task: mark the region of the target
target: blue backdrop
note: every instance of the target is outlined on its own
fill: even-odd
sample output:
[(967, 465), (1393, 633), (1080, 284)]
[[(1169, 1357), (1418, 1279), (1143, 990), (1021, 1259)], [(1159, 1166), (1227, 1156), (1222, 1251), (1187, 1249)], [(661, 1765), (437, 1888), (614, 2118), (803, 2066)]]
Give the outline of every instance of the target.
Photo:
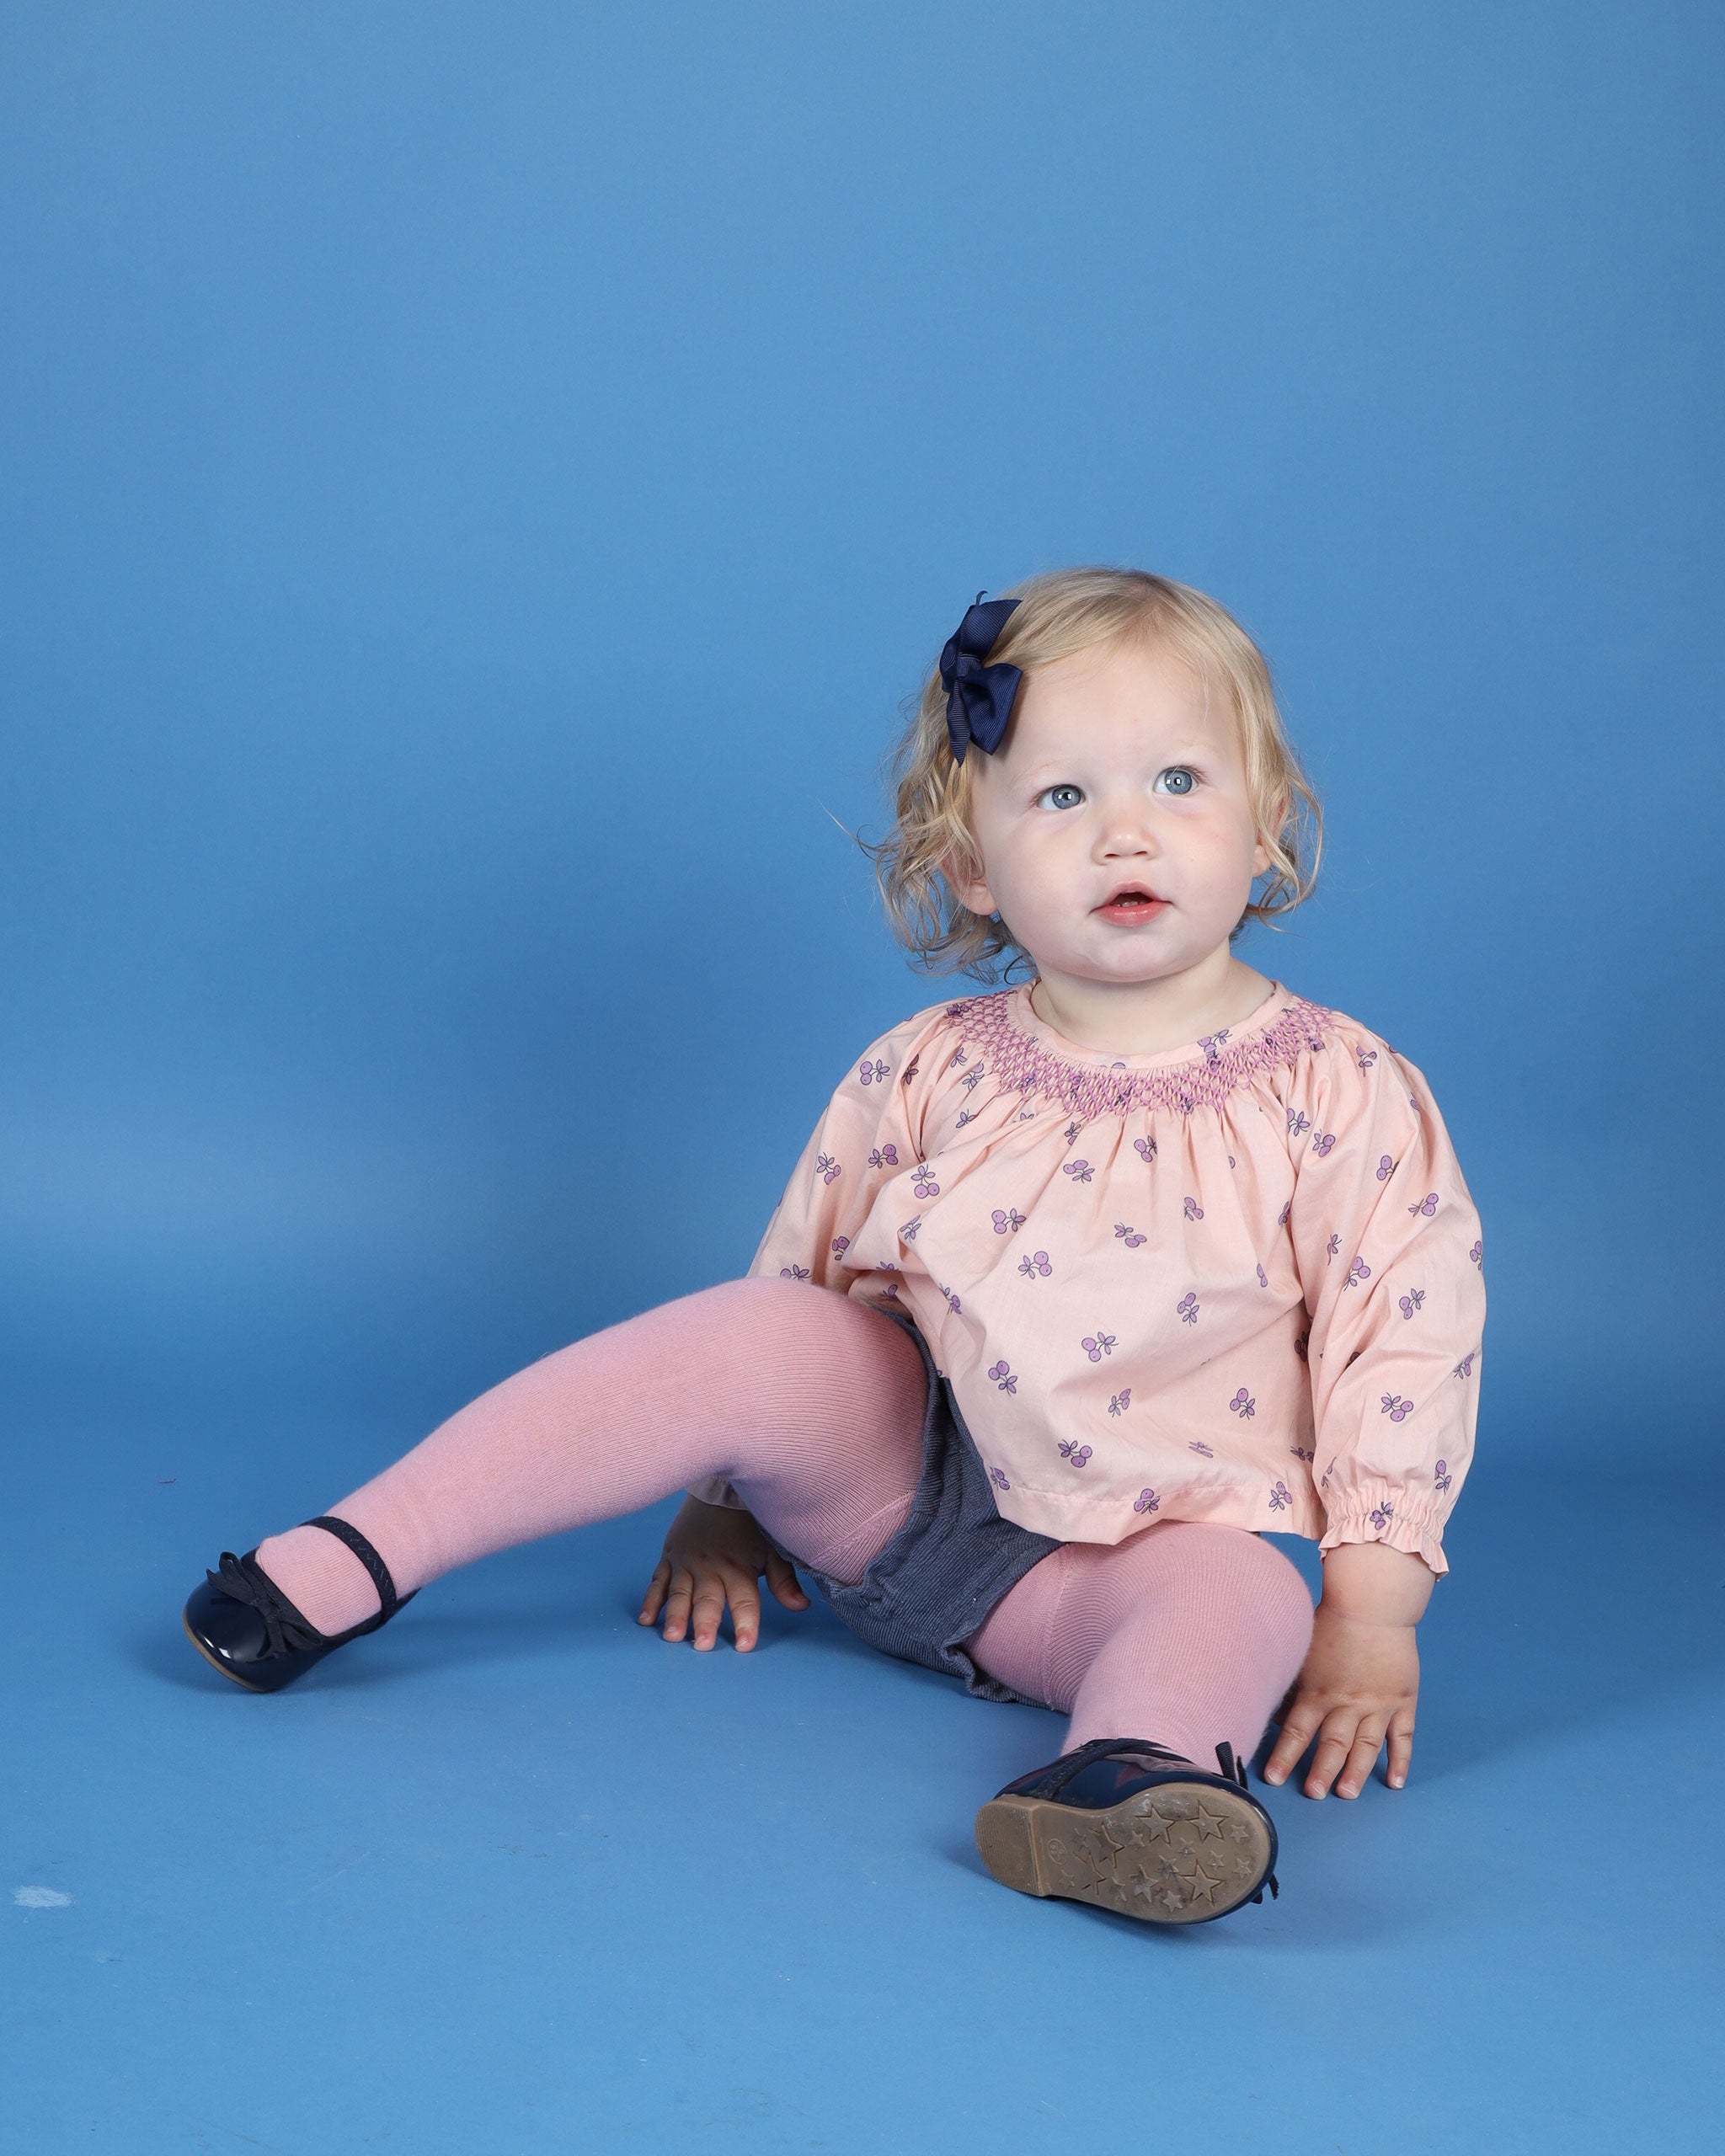
[[(53, 4), (0, 21), (5, 605), (0, 1303), (19, 1456), (61, 1446), (156, 1498), (203, 1430), (227, 1510), (134, 1523), (168, 1611), (220, 1543), (318, 1508), (483, 1385), (577, 1333), (743, 1269), (818, 1109), (860, 1043), (961, 984), (915, 975), (889, 939), (850, 828), (884, 828), (878, 764), (924, 670), (974, 592), (1071, 561), (1141, 563), (1215, 592), (1265, 645), (1330, 823), (1320, 895), (1247, 960), (1380, 1030), (1432, 1079), (1485, 1221), (1489, 1290), (1481, 1456), (1536, 1491), (1582, 1466), (1602, 1504), (1715, 1457), (1721, 1191), (1709, 1111), (1720, 1044), (1720, 12), (1705, 5), (730, 4)], [(51, 1496), (40, 1540), (77, 1548)]]
[(880, 830), (878, 761), (910, 692), (974, 590), (1074, 559), (1141, 563), (1217, 593), (1266, 645), (1331, 819), (1321, 896), (1248, 961), (1381, 1031), (1433, 1078), (1488, 1226), (1488, 1433), (1525, 1449), (1636, 1401), (1638, 1445), (1692, 1440), (1719, 1268), (1704, 1091), (1717, 1051), (1719, 534), (1717, 18), (1712, 9), (1128, 8), (418, 6), (23, 9), (7, 36), (8, 776), (3, 795), (8, 1308), (32, 1368), (171, 1402), (256, 1381), (327, 1405), (373, 1386), (411, 1422), (576, 1331), (743, 1268), (814, 1114), (858, 1042), (950, 988), (911, 974), (882, 928), (868, 867), (834, 823)]

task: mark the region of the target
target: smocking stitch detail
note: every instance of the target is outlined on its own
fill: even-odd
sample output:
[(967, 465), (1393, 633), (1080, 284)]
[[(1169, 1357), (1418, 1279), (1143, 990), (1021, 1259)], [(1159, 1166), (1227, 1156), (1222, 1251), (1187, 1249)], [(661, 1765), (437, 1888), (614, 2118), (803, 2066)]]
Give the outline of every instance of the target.
[(1332, 1011), (1300, 998), (1263, 1030), (1204, 1059), (1154, 1070), (1124, 1073), (1108, 1065), (1092, 1068), (1076, 1065), (1045, 1048), (1013, 1023), (1006, 1009), (1013, 989), (954, 1001), (944, 1015), (964, 1027), (966, 1041), (980, 1049), (1000, 1090), (1022, 1096), (1039, 1095), (1085, 1117), (1126, 1113), (1142, 1107), (1176, 1108), (1188, 1114), (1199, 1107), (1216, 1107), (1262, 1070), (1294, 1064), (1304, 1051), (1322, 1048)]

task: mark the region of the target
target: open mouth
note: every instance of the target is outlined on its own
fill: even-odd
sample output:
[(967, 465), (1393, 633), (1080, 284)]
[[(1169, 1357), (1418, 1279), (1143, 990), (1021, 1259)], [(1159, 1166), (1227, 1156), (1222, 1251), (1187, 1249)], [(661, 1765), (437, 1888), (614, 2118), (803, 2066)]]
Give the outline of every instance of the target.
[(1110, 894), (1095, 910), (1106, 921), (1153, 921), (1169, 901), (1160, 899), (1146, 884), (1121, 884), (1119, 890)]

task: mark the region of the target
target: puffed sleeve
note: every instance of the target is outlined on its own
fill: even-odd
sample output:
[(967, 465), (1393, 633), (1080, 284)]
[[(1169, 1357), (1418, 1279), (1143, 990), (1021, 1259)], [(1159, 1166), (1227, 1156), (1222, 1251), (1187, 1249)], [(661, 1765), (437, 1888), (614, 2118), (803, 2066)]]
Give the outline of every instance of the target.
[[(916, 1124), (926, 1089), (915, 1086), (931, 1014), (921, 1013), (875, 1041), (846, 1074), (804, 1148), (748, 1269), (747, 1278), (782, 1277), (846, 1294), (878, 1274), (846, 1264), (846, 1254), (883, 1184), (919, 1158)], [(709, 1503), (738, 1507), (741, 1502), (722, 1478), (711, 1478), (691, 1486), (690, 1494)]]
[(1485, 1300), (1481, 1224), (1425, 1076), (1375, 1037), (1350, 1025), (1296, 1067), (1287, 1097), (1288, 1138), (1296, 1178), (1288, 1219), (1311, 1324), (1306, 1346), (1316, 1433), (1313, 1476), (1328, 1519), (1321, 1548), (1378, 1540), (1422, 1558), (1437, 1575), (1448, 1570), (1440, 1538), (1471, 1462), (1476, 1427)]

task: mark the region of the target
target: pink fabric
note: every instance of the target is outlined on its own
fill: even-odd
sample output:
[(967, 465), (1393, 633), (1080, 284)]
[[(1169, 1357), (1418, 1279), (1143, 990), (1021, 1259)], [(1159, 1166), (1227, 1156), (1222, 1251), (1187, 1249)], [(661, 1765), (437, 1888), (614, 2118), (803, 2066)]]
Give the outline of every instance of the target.
[[(879, 1312), (841, 1296), (756, 1279), (723, 1284), (650, 1310), (546, 1358), (467, 1405), (383, 1474), (330, 1509), (367, 1535), (403, 1594), (490, 1550), (643, 1507), (700, 1475), (726, 1476), (777, 1540), (835, 1577), (853, 1581), (904, 1519), (918, 1474), (927, 1383), (916, 1344)], [(1235, 1529), (1164, 1524), (1118, 1545), (1063, 1547), (1019, 1582), (976, 1636), (973, 1651), (990, 1673), (1074, 1716), (1071, 1743), (1097, 1735), (1148, 1737), (1207, 1764), (1220, 1736), (1248, 1753), (1303, 1657), (1312, 1613), (1300, 1577), (1273, 1548)], [(320, 1630), (339, 1632), (376, 1613), (370, 1577), (344, 1545), (322, 1530), (300, 1528), (259, 1545), (262, 1567)]]
[[(775, 1280), (729, 1282), (655, 1308), (558, 1351), (507, 1380), (457, 1412), (394, 1465), (329, 1510), (360, 1530), (379, 1551), (403, 1595), (490, 1551), (644, 1507), (703, 1476), (728, 1477), (776, 1540), (833, 1577), (854, 1580), (903, 1518), (919, 1476), (927, 1383), (916, 1343), (882, 1314), (836, 1295), (812, 1295)], [(319, 1630), (339, 1631), (377, 1612), (370, 1577), (343, 1545), (320, 1529), (299, 1529), (259, 1545), (261, 1566)]]
[(750, 1268), (908, 1310), (952, 1387), (991, 1475), (1003, 1516), (1067, 1542), (1117, 1544), (1154, 1518), (1284, 1529), (1335, 1544), (1381, 1540), (1445, 1571), (1440, 1538), (1473, 1450), (1485, 1299), (1480, 1222), (1423, 1073), (1355, 1021), (1273, 985), (1269, 997), (1244, 1022), (1162, 1054), (1115, 1058), (1064, 1039), (1035, 1016), (1026, 986), (924, 1009), (873, 1042), (832, 1094)]
[(1102, 1737), (1146, 1737), (1209, 1767), (1222, 1738), (1250, 1759), (1273, 1711), (1298, 1673), (1310, 1642), (1315, 1613), (1299, 1572), (1279, 1551), (1247, 1530), (1200, 1524), (1167, 1523), (1114, 1545), (1067, 1544), (1039, 1563), (999, 1604), (969, 1646), (981, 1667), (996, 1679), (1071, 1716), (1063, 1750)]

